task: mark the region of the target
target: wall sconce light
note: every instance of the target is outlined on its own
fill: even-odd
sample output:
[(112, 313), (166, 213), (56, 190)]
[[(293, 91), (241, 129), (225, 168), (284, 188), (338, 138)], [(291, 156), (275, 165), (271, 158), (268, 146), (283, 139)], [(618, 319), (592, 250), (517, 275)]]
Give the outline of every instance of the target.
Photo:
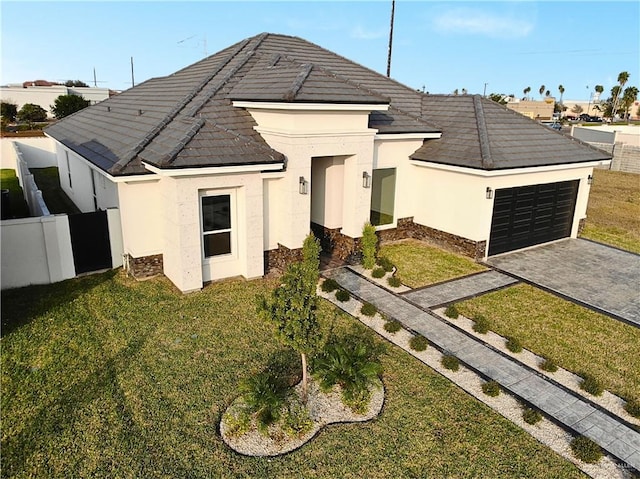
[(363, 188), (370, 188), (371, 186), (371, 176), (367, 171), (363, 171), (362, 178), (363, 178), (363, 182), (362, 184)]
[(491, 199), (493, 196), (493, 190), (489, 187), (487, 187), (486, 190), (486, 199)]
[(308, 193), (308, 183), (303, 176), (299, 176), (299, 193), (303, 195), (309, 194)]
[(588, 185), (592, 185), (593, 181), (593, 176), (591, 175), (589, 175), (587, 179)]

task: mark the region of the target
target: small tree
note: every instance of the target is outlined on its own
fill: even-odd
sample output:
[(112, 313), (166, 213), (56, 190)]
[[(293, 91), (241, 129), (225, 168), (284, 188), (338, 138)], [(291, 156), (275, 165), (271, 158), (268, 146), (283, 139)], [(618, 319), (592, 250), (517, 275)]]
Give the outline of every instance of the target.
[(317, 297), (316, 288), (319, 276), (319, 260), (320, 248), (319, 241), (311, 234), (304, 240), (302, 261), (290, 264), (282, 278), (282, 283), (274, 290), (269, 298), (265, 297), (260, 298), (258, 309), (259, 313), (275, 325), (278, 338), (285, 344), (290, 346), (301, 355), (302, 369), (302, 401), (306, 403), (307, 399), (307, 355), (315, 351), (321, 338), (316, 314), (317, 306)]
[(13, 103), (9, 102), (2, 101), (0, 104), (0, 116), (5, 120), (11, 122), (15, 121), (17, 113), (17, 105)]
[(91, 101), (85, 100), (82, 96), (70, 94), (68, 95), (60, 95), (54, 100), (54, 104), (50, 108), (56, 119), (61, 119), (89, 106)]
[(31, 125), (32, 122), (42, 121), (46, 121), (47, 117), (47, 112), (41, 106), (29, 103), (27, 103), (18, 111), (17, 115), (17, 119), (22, 122), (27, 122)]
[(362, 262), (365, 269), (371, 269), (375, 266), (377, 237), (375, 231), (375, 227), (368, 222), (363, 226), (363, 235), (361, 241), (361, 245), (363, 257)]
[(583, 108), (580, 105), (576, 104), (572, 107), (571, 112), (577, 114), (575, 115), (579, 115), (583, 112)]

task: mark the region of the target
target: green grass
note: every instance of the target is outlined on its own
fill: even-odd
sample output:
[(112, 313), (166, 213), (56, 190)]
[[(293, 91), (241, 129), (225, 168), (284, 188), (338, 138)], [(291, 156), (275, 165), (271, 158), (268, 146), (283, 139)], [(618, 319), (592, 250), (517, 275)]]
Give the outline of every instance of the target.
[(612, 245), (636, 253), (640, 253), (640, 177), (636, 174), (596, 169), (593, 174), (594, 180), (591, 189), (587, 212), (587, 220), (581, 236), (596, 241)]
[(30, 170), (38, 187), (43, 192), (43, 198), (49, 210), (53, 214), (69, 214), (80, 213), (80, 211), (64, 192), (60, 185), (57, 167), (50, 167), (46, 168), (34, 168)]
[[(274, 341), (271, 326), (255, 315), (255, 294), (267, 292), (276, 283), (264, 281), (229, 281), (210, 285), (200, 292), (182, 296), (165, 278), (136, 283), (117, 270), (52, 285), (2, 291), (1, 405), (2, 423), (2, 477), (298, 477), (331, 478), (444, 477), (565, 478), (584, 477), (580, 471), (503, 418), (397, 347), (389, 346), (383, 358), (386, 399), (382, 415), (369, 423), (337, 425), (324, 429), (305, 447), (279, 458), (251, 458), (236, 454), (223, 443), (216, 428), (227, 406), (237, 397), (239, 384), (247, 377), (263, 368), (275, 354), (286, 355), (296, 362), (299, 357)], [(323, 331), (338, 334), (354, 333), (381, 342), (370, 330), (321, 301)]]
[(24, 199), (23, 192), (16, 174), (15, 170), (11, 169), (0, 169), (0, 189), (8, 189), (9, 191), (10, 210), (9, 217), (12, 218), (20, 218), (29, 217), (30, 215), (27, 203)]
[(503, 336), (514, 336), (520, 339), (524, 347), (539, 355), (553, 358), (557, 364), (578, 374), (583, 371), (589, 372), (609, 390), (627, 399), (640, 399), (640, 329), (625, 324), (527, 285), (519, 285), (456, 304), (463, 315), (470, 317), (481, 313), (491, 321), (492, 330)]
[(401, 242), (383, 245), (380, 249), (379, 255), (388, 257), (398, 269), (397, 276), (399, 276), (404, 284), (412, 288), (420, 287), (467, 275), (476, 272), (483, 271), (487, 268), (475, 263), (472, 259), (436, 248), (416, 240), (406, 240)]

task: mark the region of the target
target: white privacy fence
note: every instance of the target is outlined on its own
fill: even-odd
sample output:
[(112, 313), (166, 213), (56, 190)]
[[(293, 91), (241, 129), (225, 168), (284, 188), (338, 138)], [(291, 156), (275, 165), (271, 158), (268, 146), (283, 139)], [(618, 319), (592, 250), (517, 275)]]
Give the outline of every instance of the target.
[(38, 189), (33, 176), (30, 172), (28, 164), (23, 155), (17, 142), (13, 142), (13, 146), (16, 160), (16, 173), (21, 187), (22, 187), (25, 199), (28, 205), (31, 216), (48, 216), (50, 213), (43, 199), (42, 192)]
[(16, 140), (1, 139), (1, 167), (15, 170), (32, 217), (19, 219), (3, 220), (0, 224), (0, 289), (7, 289), (37, 284), (47, 284), (73, 278), (79, 273), (91, 270), (91, 255), (95, 252), (96, 257), (106, 253), (106, 260), (100, 264), (100, 268), (111, 268), (121, 266), (123, 250), (119, 209), (114, 208), (102, 211), (100, 215), (106, 216), (106, 245), (100, 252), (91, 242), (91, 238), (83, 238), (87, 233), (78, 233), (77, 225), (83, 222), (86, 216), (99, 214), (93, 213), (73, 215), (76, 232), (70, 225), (69, 215), (51, 215), (34, 180), (28, 168), (43, 168), (57, 165), (55, 151), (52, 141), (48, 138), (23, 138)]
[[(1, 278), (1, 290), (37, 284), (47, 284), (75, 277), (78, 266), (73, 244), (68, 215), (50, 215), (46, 216), (7, 220), (3, 220), (0, 226), (1, 258), (0, 270)], [(120, 216), (118, 209), (110, 209), (106, 212), (109, 234), (110, 260), (106, 266), (112, 268), (121, 266), (123, 250), (122, 246)]]

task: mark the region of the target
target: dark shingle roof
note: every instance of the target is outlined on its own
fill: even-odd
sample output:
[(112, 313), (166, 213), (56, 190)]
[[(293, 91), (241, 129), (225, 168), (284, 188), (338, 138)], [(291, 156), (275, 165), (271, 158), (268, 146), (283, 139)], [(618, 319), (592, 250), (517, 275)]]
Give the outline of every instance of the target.
[(425, 95), (422, 102), (423, 114), (442, 128), (443, 133), (440, 139), (427, 141), (412, 155), (412, 159), (487, 170), (540, 166), (603, 160), (611, 159), (611, 155), (576, 139), (566, 136), (497, 103), (476, 95), (449, 96), (445, 95)]
[(269, 34), (261, 34), (238, 43), (166, 77), (152, 79), (62, 120), (46, 129), (46, 133), (112, 175), (145, 174), (144, 162), (160, 168), (174, 168), (283, 163), (284, 156), (271, 148), (255, 130), (256, 123), (247, 111), (233, 106), (233, 100), (389, 105), (389, 109), (371, 112), (368, 125), (382, 133), (424, 133), (444, 131), (442, 140), (428, 140), (415, 154), (413, 158), (476, 168), (506, 168), (591, 160), (599, 151), (562, 136), (485, 100), (474, 103), (472, 97), (452, 97), (426, 96), (397, 82), (300, 38)]

